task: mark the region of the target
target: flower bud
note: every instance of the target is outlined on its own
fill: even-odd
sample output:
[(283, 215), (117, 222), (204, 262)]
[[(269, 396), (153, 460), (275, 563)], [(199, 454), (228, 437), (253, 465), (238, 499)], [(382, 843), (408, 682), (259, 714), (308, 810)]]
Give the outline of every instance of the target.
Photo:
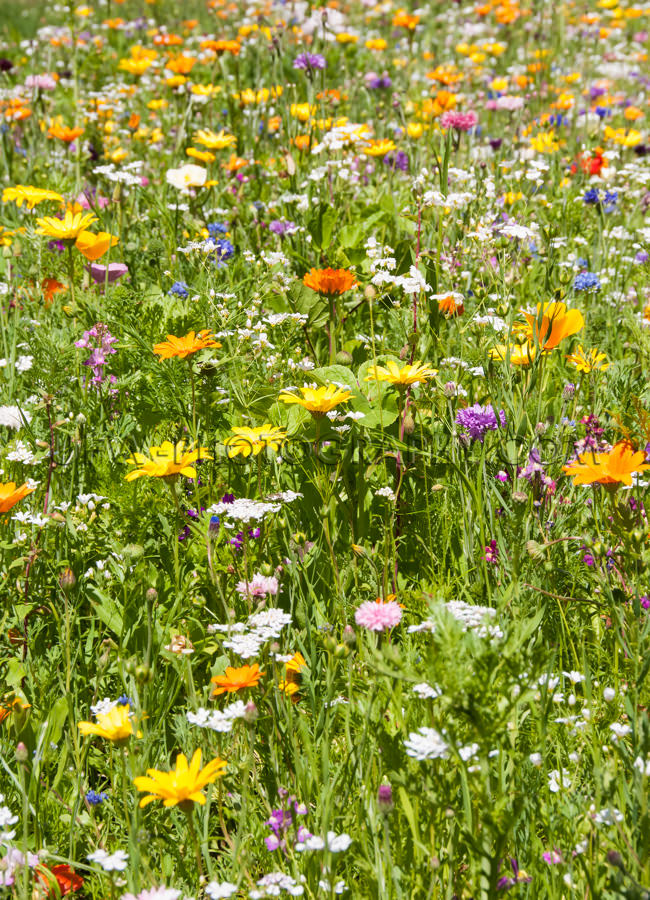
[(76, 583), (76, 578), (73, 571), (70, 567), (66, 567), (62, 572), (59, 578), (59, 583), (61, 590), (65, 593), (69, 593)]
[(253, 724), (257, 719), (259, 714), (258, 709), (255, 703), (251, 700), (246, 704), (243, 719), (249, 724)]
[(377, 801), (380, 812), (387, 814), (392, 811), (394, 807), (394, 803), (391, 784), (381, 784), (378, 789)]
[(25, 744), (21, 741), (16, 745), (15, 756), (16, 760), (20, 763), (24, 763), (28, 761), (29, 755), (28, 750)]
[(343, 631), (342, 639), (344, 643), (348, 645), (349, 647), (353, 647), (356, 643), (356, 634), (354, 630), (351, 625), (346, 625)]
[(158, 597), (157, 591), (154, 587), (150, 587), (146, 592), (146, 599), (148, 603), (152, 603), (156, 601)]
[(352, 356), (349, 352), (344, 350), (339, 350), (336, 355), (336, 363), (340, 365), (349, 366), (353, 360)]

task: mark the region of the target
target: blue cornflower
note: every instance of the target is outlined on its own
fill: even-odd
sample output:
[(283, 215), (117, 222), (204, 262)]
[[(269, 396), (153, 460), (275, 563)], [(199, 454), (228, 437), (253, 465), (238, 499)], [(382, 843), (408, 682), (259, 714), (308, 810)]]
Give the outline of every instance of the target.
[(133, 706), (135, 702), (125, 694), (119, 697), (117, 701), (117, 705), (124, 706), (128, 705)]
[(591, 188), (585, 192), (583, 198), (583, 202), (588, 205), (594, 205), (599, 203), (600, 199), (599, 192), (597, 188)]
[(220, 239), (216, 241), (216, 250), (217, 264), (218, 268), (222, 268), (225, 264), (225, 262), (233, 256), (235, 251), (234, 247), (230, 241), (226, 239)]
[(104, 802), (108, 798), (108, 794), (104, 792), (98, 793), (92, 789), (87, 791), (85, 796), (87, 801), (90, 805), (95, 806), (99, 805)]
[(606, 191), (604, 199), (604, 211), (607, 213), (614, 211), (616, 209), (618, 201), (618, 193), (615, 189), (611, 191)]
[(229, 227), (227, 223), (210, 223), (207, 225), (207, 229), (211, 237), (216, 239), (218, 235), (222, 235), (227, 233)]
[(188, 285), (184, 282), (180, 281), (176, 281), (171, 287), (168, 292), (168, 295), (174, 295), (179, 297), (185, 300), (189, 295), (189, 290)]
[(597, 274), (589, 272), (582, 272), (575, 277), (573, 286), (575, 291), (583, 291), (591, 293), (595, 293), (601, 289), (601, 284)]

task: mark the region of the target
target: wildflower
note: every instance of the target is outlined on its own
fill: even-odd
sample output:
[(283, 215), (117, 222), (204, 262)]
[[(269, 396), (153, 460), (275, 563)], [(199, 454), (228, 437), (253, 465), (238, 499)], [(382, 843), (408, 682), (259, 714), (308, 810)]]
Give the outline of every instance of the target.
[(394, 628), (402, 619), (402, 610), (399, 604), (393, 599), (383, 600), (377, 597), (376, 601), (368, 601), (361, 604), (355, 612), (355, 621), (358, 626), (366, 628), (371, 631), (380, 632)]
[(59, 123), (54, 123), (48, 130), (48, 137), (58, 139), (65, 143), (70, 144), (77, 138), (83, 134), (84, 130), (82, 127), (75, 127), (71, 128)]
[(166, 179), (167, 183), (185, 193), (192, 187), (200, 187), (204, 185), (207, 179), (207, 169), (193, 164), (186, 164), (176, 169), (169, 169), (166, 173)]
[(380, 140), (373, 140), (366, 146), (362, 148), (362, 151), (365, 155), (373, 157), (382, 157), (397, 150), (395, 143), (389, 139), (382, 139)]
[(153, 446), (149, 448), (150, 459), (140, 452), (134, 452), (133, 456), (126, 461), (132, 465), (139, 465), (136, 469), (130, 472), (125, 476), (125, 480), (131, 481), (144, 476), (174, 478), (179, 474), (189, 478), (196, 478), (196, 471), (193, 465), (196, 461), (212, 459), (208, 454), (207, 448), (200, 447), (195, 450), (185, 450), (183, 439), (174, 445), (169, 441), (165, 441), (159, 446)]
[(173, 283), (168, 292), (168, 295), (178, 296), (182, 299), (186, 299), (189, 295), (189, 289), (186, 283), (179, 281)]
[(179, 900), (181, 894), (180, 890), (160, 886), (147, 889), (141, 891), (136, 895), (129, 893), (123, 894), (121, 900)]
[(78, 236), (75, 243), (76, 248), (90, 261), (95, 261), (106, 253), (109, 248), (115, 246), (119, 240), (117, 237), (105, 232), (100, 232), (96, 234), (89, 231), (82, 231)]
[(86, 792), (85, 798), (91, 806), (97, 806), (102, 804), (108, 798), (108, 794), (104, 792), (99, 793), (91, 789)]
[(98, 713), (96, 723), (86, 721), (78, 723), (78, 727), (83, 736), (96, 735), (117, 743), (125, 741), (134, 733), (129, 705), (118, 705), (113, 706), (107, 713)]
[[(44, 866), (40, 869), (35, 870), (36, 879), (46, 887), (47, 895), (53, 897), (59, 896), (64, 896), (69, 893), (78, 891), (83, 886), (84, 880), (80, 875), (76, 874), (72, 868), (66, 864), (58, 864), (49, 868)], [(53, 881), (57, 884), (58, 892), (54, 887)]]
[(204, 146), (210, 150), (217, 150), (235, 146), (237, 142), (236, 136), (221, 130), (217, 133), (207, 129), (202, 129), (197, 131), (194, 137), (194, 141)]
[(105, 849), (98, 849), (87, 856), (87, 859), (100, 865), (103, 870), (108, 872), (115, 871), (124, 871), (127, 867), (128, 859), (128, 855), (125, 851), (119, 850), (110, 855)]
[(388, 360), (386, 367), (378, 366), (371, 366), (364, 381), (384, 381), (401, 388), (414, 384), (425, 382), (437, 373), (426, 363), (416, 362), (399, 367), (394, 361)]
[(277, 595), (279, 587), (278, 580), (275, 576), (267, 576), (257, 573), (250, 582), (241, 581), (237, 584), (236, 589), (242, 596), (265, 597), (268, 595)]
[(517, 860), (514, 857), (510, 860), (513, 872), (513, 876), (502, 876), (498, 881), (496, 885), (496, 890), (506, 890), (520, 883), (530, 883), (532, 879), (524, 870), (520, 870)]
[(289, 661), (285, 663), (285, 678), (278, 683), (278, 688), (288, 696), (294, 697), (299, 690), (303, 669), (307, 668), (307, 662), (298, 650)]
[(309, 411), (316, 417), (321, 417), (340, 404), (348, 401), (352, 395), (350, 391), (344, 388), (340, 388), (332, 384), (323, 387), (315, 388), (304, 387), (300, 389), (303, 395), (301, 398), (287, 391), (281, 392), (278, 399), (287, 404), (296, 404), (302, 406)]
[(25, 203), (30, 211), (37, 205), (43, 202), (49, 201), (58, 203), (64, 206), (65, 202), (63, 196), (56, 192), (47, 189), (39, 188), (29, 185), (17, 185), (12, 187), (8, 187), (3, 190), (2, 199), (2, 203), (15, 202), (19, 208)]
[(609, 452), (586, 452), (562, 468), (565, 473), (573, 478), (574, 485), (588, 485), (596, 483), (605, 484), (623, 484), (628, 486), (632, 485), (632, 475), (647, 470), (650, 466), (645, 462), (646, 456), (644, 451), (635, 451), (633, 446), (626, 440), (618, 442)]
[(492, 539), (488, 545), (484, 549), (484, 558), (486, 562), (494, 565), (498, 564), (499, 558), (499, 552), (496, 539)]
[(87, 230), (88, 226), (97, 221), (96, 217), (91, 213), (75, 213), (68, 209), (63, 219), (51, 217), (38, 218), (36, 221), (38, 226), (37, 233), (61, 241), (76, 241), (80, 234)]
[(440, 117), (439, 122), (441, 127), (447, 129), (451, 128), (460, 131), (468, 132), (478, 124), (478, 115), (473, 111), (469, 111), (465, 113), (450, 110), (444, 112)]
[(308, 72), (308, 74), (316, 70), (324, 70), (326, 67), (326, 62), (325, 57), (320, 54), (314, 54), (306, 52), (298, 55), (293, 62), (293, 68), (299, 70), (304, 70)]
[(456, 424), (464, 429), (470, 440), (478, 440), (483, 443), (486, 432), (490, 430), (495, 430), (506, 425), (505, 413), (502, 409), (497, 413), (490, 404), (482, 406), (478, 403), (471, 407), (459, 410), (456, 416)]
[(455, 316), (461, 316), (464, 311), (464, 304), (462, 295), (454, 293), (450, 293), (442, 297), (438, 300), (438, 311), (447, 318), (451, 318)]
[(245, 457), (252, 455), (256, 456), (264, 449), (268, 447), (277, 452), (286, 439), (287, 435), (283, 430), (274, 426), (270, 422), (256, 428), (244, 427), (236, 427), (232, 428), (234, 436), (225, 439), (224, 444), (227, 448), (228, 457), (232, 458), (240, 454)]
[(303, 278), (303, 284), (316, 292), (329, 297), (337, 295), (341, 295), (349, 290), (358, 283), (353, 273), (348, 270), (342, 269), (335, 270), (330, 268), (321, 270), (312, 268)]
[(220, 348), (221, 344), (213, 339), (210, 329), (203, 329), (197, 333), (190, 331), (185, 337), (178, 337), (171, 335), (167, 335), (167, 341), (156, 344), (152, 351), (162, 359), (168, 359), (176, 357), (184, 359), (203, 349), (214, 348)]
[(112, 284), (128, 273), (128, 267), (122, 263), (112, 262), (107, 266), (102, 264), (94, 263), (89, 267), (91, 277), (96, 284), (103, 285), (106, 283)]
[(504, 361), (509, 360), (510, 364), (517, 366), (526, 366), (531, 365), (534, 360), (536, 354), (535, 347), (527, 344), (503, 344), (497, 345), (489, 350), (489, 357), (494, 360)]
[(0, 483), (0, 513), (6, 512), (11, 509), (26, 496), (34, 491), (35, 487), (30, 487), (27, 482), (18, 487), (13, 481), (5, 484)]
[(105, 379), (103, 369), (107, 362), (107, 357), (117, 352), (112, 346), (117, 340), (103, 323), (99, 322), (90, 329), (84, 332), (82, 338), (74, 342), (77, 348), (88, 348), (92, 351), (90, 355), (82, 364), (91, 368), (93, 375), (91, 383), (96, 386), (102, 384)]
[(523, 329), (529, 342), (539, 344), (540, 348), (545, 351), (555, 348), (563, 339), (576, 333), (584, 327), (584, 318), (580, 310), (568, 309), (564, 303), (554, 301), (544, 304), (537, 304), (536, 313), (522, 312), (527, 322)]
[(590, 293), (594, 293), (599, 291), (601, 287), (601, 284), (597, 274), (589, 272), (582, 272), (575, 277), (573, 286), (575, 291), (584, 291)]
[(447, 743), (439, 732), (432, 728), (422, 727), (416, 732), (411, 732), (409, 738), (404, 741), (407, 755), (412, 757), (420, 761), (424, 761), (430, 759), (447, 758), (449, 754), (449, 747)]
[(139, 804), (141, 808), (158, 799), (163, 799), (165, 808), (180, 804), (187, 809), (191, 802), (196, 802), (203, 806), (207, 801), (202, 788), (223, 776), (226, 762), (217, 757), (201, 768), (202, 752), (197, 748), (189, 765), (186, 756), (182, 753), (178, 754), (175, 769), (168, 772), (151, 769), (147, 769), (147, 775), (135, 778), (133, 782), (138, 791), (148, 792), (148, 796), (143, 797)]
[(261, 676), (266, 673), (259, 670), (259, 665), (256, 663), (251, 666), (245, 665), (238, 668), (227, 667), (224, 675), (211, 677), (211, 682), (215, 684), (212, 695), (214, 697), (226, 693), (238, 692), (251, 687), (257, 687)]
[(565, 358), (579, 371), (583, 373), (588, 374), (594, 371), (605, 371), (609, 366), (606, 354), (593, 348), (585, 352), (580, 344), (577, 349)]
[(205, 893), (213, 900), (228, 900), (237, 891), (237, 887), (235, 884), (228, 882), (222, 882), (210, 881), (205, 888)]

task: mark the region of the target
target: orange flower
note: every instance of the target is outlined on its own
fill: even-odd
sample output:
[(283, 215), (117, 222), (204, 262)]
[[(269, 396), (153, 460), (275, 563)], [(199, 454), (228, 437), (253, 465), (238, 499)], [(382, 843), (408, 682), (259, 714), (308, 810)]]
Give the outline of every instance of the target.
[(68, 289), (66, 285), (53, 278), (44, 278), (41, 285), (43, 293), (44, 299), (47, 304), (51, 303), (55, 295), (61, 293), (65, 293)]
[(318, 293), (328, 296), (341, 295), (349, 290), (358, 283), (353, 273), (344, 269), (335, 269), (328, 268), (322, 270), (313, 268), (303, 277), (303, 284)]
[(68, 144), (73, 142), (77, 138), (83, 134), (84, 129), (80, 127), (70, 128), (64, 125), (56, 123), (50, 126), (48, 133), (48, 137), (61, 140)]
[[(50, 868), (43, 866), (43, 869), (37, 869), (35, 874), (38, 881), (45, 885), (48, 897), (64, 896), (70, 892), (74, 892), (80, 889), (84, 882), (83, 877), (75, 873), (73, 869), (67, 864), (58, 864)], [(58, 892), (54, 885), (56, 882)]]
[(211, 50), (218, 54), (229, 52), (237, 56), (242, 48), (239, 42), (234, 40), (206, 40), (201, 42), (200, 49), (205, 50)]
[(575, 460), (563, 467), (563, 471), (574, 479), (574, 485), (588, 485), (596, 483), (605, 484), (617, 484), (621, 483), (628, 486), (632, 485), (632, 475), (650, 468), (645, 462), (646, 456), (644, 451), (636, 451), (628, 440), (619, 441), (609, 452), (593, 453), (589, 452), (581, 455)]
[(154, 45), (159, 46), (177, 46), (183, 44), (183, 39), (178, 35), (172, 33), (166, 34), (157, 34), (153, 40)]
[(100, 232), (96, 234), (89, 231), (82, 231), (77, 237), (75, 245), (78, 250), (90, 261), (94, 261), (98, 259), (106, 253), (110, 247), (114, 246), (119, 242), (117, 237), (105, 232)]
[(298, 699), (296, 695), (299, 690), (303, 669), (307, 668), (307, 662), (299, 651), (285, 664), (285, 678), (278, 683), (278, 687), (282, 692), (291, 697), (294, 702)]
[(257, 687), (261, 676), (266, 673), (259, 670), (259, 665), (256, 663), (251, 666), (245, 665), (238, 668), (231, 667), (227, 667), (223, 676), (214, 676), (210, 681), (215, 684), (212, 696), (215, 697), (224, 693), (233, 693), (238, 692), (250, 687)]
[(420, 16), (407, 13), (404, 9), (400, 9), (394, 15), (392, 23), (394, 27), (402, 27), (410, 31), (416, 30), (415, 29), (420, 20)]
[(29, 487), (26, 482), (18, 488), (14, 482), (10, 482), (5, 484), (0, 484), (0, 513), (8, 511), (26, 496), (36, 489)]
[(167, 335), (167, 341), (154, 345), (153, 352), (161, 357), (161, 359), (167, 359), (176, 357), (184, 359), (200, 350), (208, 348), (220, 348), (221, 344), (213, 340), (210, 329), (203, 329), (196, 335), (194, 331), (190, 331), (185, 337), (178, 337), (171, 335)]
[(527, 324), (524, 328), (524, 332), (530, 343), (537, 342), (542, 350), (549, 350), (555, 348), (563, 339), (579, 332), (585, 326), (584, 318), (580, 310), (568, 309), (564, 303), (553, 301), (545, 304), (537, 304), (536, 313), (523, 312)]
[(461, 316), (464, 311), (464, 305), (462, 295), (451, 293), (438, 300), (438, 311), (447, 318), (451, 318), (455, 316)]

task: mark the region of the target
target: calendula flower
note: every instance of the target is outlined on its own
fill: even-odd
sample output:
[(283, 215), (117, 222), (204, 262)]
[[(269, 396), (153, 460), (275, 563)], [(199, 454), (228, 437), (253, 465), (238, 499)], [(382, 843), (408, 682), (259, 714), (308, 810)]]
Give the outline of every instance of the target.
[(134, 732), (130, 712), (130, 705), (118, 703), (105, 713), (98, 713), (96, 717), (96, 723), (85, 721), (77, 723), (82, 735), (97, 735), (111, 741), (116, 742), (126, 741)]
[(27, 495), (33, 492), (36, 489), (28, 486), (26, 482), (18, 488), (14, 482), (8, 482), (10, 483), (0, 484), (0, 513), (7, 512)]
[(98, 219), (91, 213), (83, 213), (67, 210), (63, 219), (51, 217), (38, 218), (36, 221), (38, 226), (37, 233), (61, 241), (73, 241), (92, 224)]
[(211, 677), (211, 682), (215, 684), (212, 695), (214, 697), (226, 693), (235, 693), (251, 687), (257, 687), (261, 676), (266, 673), (259, 670), (259, 665), (256, 663), (251, 666), (245, 665), (237, 668), (231, 667), (227, 667), (224, 675)]
[(596, 483), (605, 484), (622, 484), (628, 486), (632, 485), (632, 475), (647, 470), (650, 466), (645, 462), (646, 456), (644, 451), (636, 451), (629, 441), (619, 441), (609, 452), (589, 452), (582, 454), (563, 468), (564, 473), (572, 477), (574, 485), (588, 485)]
[(223, 130), (216, 132), (205, 129), (201, 129), (196, 132), (194, 139), (195, 142), (204, 146), (210, 150), (218, 150), (236, 146), (237, 142), (236, 136), (228, 133)]
[(202, 752), (197, 748), (189, 765), (186, 757), (182, 752), (176, 757), (176, 769), (168, 772), (151, 769), (146, 770), (148, 775), (135, 778), (133, 782), (139, 792), (148, 792), (148, 796), (143, 797), (139, 804), (141, 808), (158, 799), (163, 799), (165, 808), (179, 804), (188, 809), (193, 801), (203, 805), (207, 802), (202, 789), (211, 784), (218, 778), (223, 776), (226, 762), (217, 757), (201, 768)]
[(584, 318), (581, 312), (575, 309), (568, 309), (564, 303), (553, 301), (545, 304), (537, 304), (536, 313), (522, 312), (527, 322), (523, 330), (530, 343), (537, 343), (543, 351), (555, 348), (563, 339), (580, 331), (585, 326)]
[(196, 478), (196, 471), (193, 464), (198, 460), (209, 460), (213, 458), (208, 455), (207, 448), (201, 447), (195, 450), (185, 450), (183, 439), (174, 445), (169, 441), (164, 442), (159, 446), (152, 446), (149, 450), (150, 458), (136, 451), (127, 463), (139, 466), (125, 476), (125, 480), (131, 481), (144, 476), (174, 478), (179, 474), (192, 479)]
[(387, 382), (398, 387), (404, 387), (426, 381), (435, 375), (436, 371), (427, 364), (416, 362), (399, 367), (394, 361), (389, 360), (385, 367), (379, 366), (371, 366), (364, 381), (374, 381)]
[(349, 290), (357, 284), (354, 274), (348, 270), (342, 269), (335, 270), (330, 268), (321, 270), (313, 268), (303, 277), (303, 284), (316, 292), (326, 296), (330, 296), (341, 295)]
[(48, 130), (48, 137), (61, 140), (65, 143), (69, 144), (82, 135), (84, 131), (84, 129), (80, 127), (75, 127), (71, 128), (67, 126), (58, 123), (54, 123)]
[(100, 232), (96, 234), (89, 231), (82, 231), (78, 236), (75, 243), (76, 248), (90, 261), (95, 261), (105, 254), (109, 248), (116, 245), (119, 239), (117, 237), (105, 232)]
[(600, 351), (596, 348), (592, 348), (585, 352), (580, 344), (574, 352), (566, 357), (569, 362), (580, 372), (588, 374), (594, 371), (605, 371), (609, 366), (606, 354)]
[(190, 331), (185, 337), (178, 337), (171, 335), (167, 335), (167, 340), (154, 346), (153, 352), (161, 357), (161, 359), (178, 358), (183, 359), (201, 350), (211, 348), (219, 348), (223, 345), (213, 339), (210, 329), (204, 329), (197, 333)]
[(517, 366), (526, 366), (531, 365), (534, 360), (536, 353), (535, 347), (529, 344), (501, 344), (494, 347), (489, 350), (490, 359), (504, 361), (508, 359), (511, 364)]
[(28, 185), (18, 185), (5, 188), (2, 195), (3, 203), (14, 201), (19, 208), (25, 203), (30, 211), (37, 205), (43, 202), (48, 201), (57, 202), (64, 206), (65, 202), (63, 196), (54, 191), (49, 190)]
[(252, 455), (256, 456), (264, 449), (268, 447), (277, 452), (286, 439), (287, 435), (283, 430), (274, 426), (269, 422), (261, 426), (253, 428), (247, 427), (232, 427), (233, 436), (225, 439), (224, 444), (227, 448), (228, 457), (232, 458), (240, 454), (245, 457)]
[(302, 406), (315, 416), (322, 416), (340, 404), (348, 401), (352, 395), (349, 390), (339, 388), (335, 385), (330, 384), (325, 387), (314, 388), (304, 387), (299, 389), (304, 396), (300, 397), (288, 391), (284, 391), (280, 394), (278, 399), (287, 404), (296, 404)]

